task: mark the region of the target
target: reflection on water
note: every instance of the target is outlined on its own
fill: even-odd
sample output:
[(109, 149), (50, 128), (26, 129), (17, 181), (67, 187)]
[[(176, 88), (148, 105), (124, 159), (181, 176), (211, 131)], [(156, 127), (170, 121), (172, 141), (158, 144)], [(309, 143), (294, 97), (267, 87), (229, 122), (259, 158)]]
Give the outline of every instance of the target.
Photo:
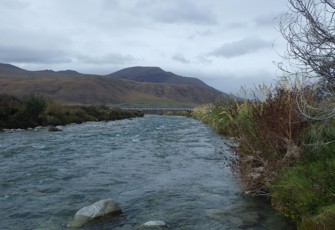
[(181, 117), (147, 116), (143, 118), (110, 122), (88, 123), (63, 127), (63, 132), (48, 132), (47, 129), (0, 133), (0, 212), (1, 218), (0, 229), (66, 229), (66, 224), (80, 208), (105, 198), (112, 198), (118, 202), (125, 214), (117, 218), (88, 224), (81, 229), (137, 229), (142, 223), (152, 220), (163, 220), (172, 229), (292, 229), (285, 220), (273, 212), (269, 205), (260, 200), (241, 196), (239, 186), (227, 165), (227, 160), (233, 156), (224, 144), (229, 140), (224, 140), (207, 127), (192, 119)]

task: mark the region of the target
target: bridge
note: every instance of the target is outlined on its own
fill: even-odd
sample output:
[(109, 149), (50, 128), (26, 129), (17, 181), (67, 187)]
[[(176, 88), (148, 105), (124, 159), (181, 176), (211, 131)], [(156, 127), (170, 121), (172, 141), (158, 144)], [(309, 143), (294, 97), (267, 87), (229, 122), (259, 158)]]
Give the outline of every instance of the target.
[(193, 107), (181, 106), (168, 106), (164, 107), (158, 106), (121, 106), (117, 107), (119, 108), (126, 111), (141, 111), (145, 114), (158, 114), (160, 115), (168, 113), (186, 112), (190, 113), (193, 111)]

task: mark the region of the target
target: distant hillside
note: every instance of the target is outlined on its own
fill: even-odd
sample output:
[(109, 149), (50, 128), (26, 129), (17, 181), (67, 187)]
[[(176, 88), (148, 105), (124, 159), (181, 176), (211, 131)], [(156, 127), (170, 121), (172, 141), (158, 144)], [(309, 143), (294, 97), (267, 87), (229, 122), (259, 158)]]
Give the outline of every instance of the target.
[(167, 72), (158, 67), (142, 67), (136, 66), (138, 67), (132, 67), (126, 68), (108, 75), (108, 76), (112, 77), (126, 80), (130, 80), (138, 82), (157, 83), (180, 84), (186, 84), (199, 86), (206, 87), (210, 87), (200, 80), (196, 78), (186, 77), (179, 76), (171, 72)]
[(8, 64), (4, 64), (0, 63), (0, 78), (5, 77), (12, 77), (10, 76), (16, 77), (20, 77), (25, 76), (26, 78), (28, 71), (22, 69), (18, 67)]
[(80, 77), (87, 76), (84, 74), (82, 74), (72, 70), (57, 71), (49, 70), (27, 71), (29, 70), (22, 69), (13, 65), (0, 63), (0, 78), (12, 78), (10, 79), (19, 78), (25, 79), (32, 78), (36, 78), (47, 77), (45, 78), (52, 77), (76, 77), (74, 76)]
[(0, 64), (0, 94), (8, 94), (18, 96), (22, 96), (33, 93), (66, 103), (77, 104), (145, 104), (194, 105), (212, 102), (221, 97), (226, 96), (226, 94), (222, 93), (207, 85), (198, 79), (192, 78), (181, 77), (172, 73), (164, 71), (157, 67), (135, 67), (122, 70), (106, 76), (82, 74), (72, 70), (60, 71), (56, 72), (51, 70), (32, 71), (24, 70), (12, 65), (4, 64)]

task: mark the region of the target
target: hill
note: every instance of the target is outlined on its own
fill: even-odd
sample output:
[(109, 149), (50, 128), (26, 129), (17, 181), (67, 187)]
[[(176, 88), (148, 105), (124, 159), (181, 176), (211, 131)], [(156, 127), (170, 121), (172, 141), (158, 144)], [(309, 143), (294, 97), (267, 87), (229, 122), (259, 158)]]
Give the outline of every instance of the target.
[(136, 81), (137, 82), (157, 83), (180, 84), (186, 84), (199, 86), (208, 88), (210, 87), (200, 80), (196, 78), (187, 77), (183, 77), (175, 74), (171, 72), (167, 72), (158, 67), (142, 67), (139, 66), (135, 67), (129, 67), (113, 73), (108, 76), (120, 79)]
[(132, 104), (193, 105), (211, 102), (221, 97), (226, 95), (195, 78), (181, 77), (172, 73), (164, 71), (157, 67), (137, 67), (129, 68), (104, 76), (82, 74), (72, 70), (60, 71), (45, 70), (35, 71), (28, 71), (9, 64), (0, 64), (0, 94), (7, 94), (17, 96), (23, 96), (29, 94), (38, 94), (51, 99), (57, 100), (63, 103), (72, 104)]

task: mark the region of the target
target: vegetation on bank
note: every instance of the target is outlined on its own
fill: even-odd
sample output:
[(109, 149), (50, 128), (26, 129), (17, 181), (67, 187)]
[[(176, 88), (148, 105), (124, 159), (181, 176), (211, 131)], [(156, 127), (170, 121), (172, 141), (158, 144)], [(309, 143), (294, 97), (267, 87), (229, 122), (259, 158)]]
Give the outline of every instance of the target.
[[(298, 88), (292, 89), (276, 88), (266, 96), (265, 101), (255, 100), (246, 100), (242, 102), (220, 102), (213, 104), (196, 107), (193, 112), (193, 117), (211, 126), (219, 133), (227, 136), (236, 138), (238, 145), (232, 147), (239, 157), (232, 167), (241, 180), (246, 192), (255, 195), (270, 196), (274, 207), (297, 224), (300, 229), (334, 229), (335, 219), (335, 120), (331, 119), (327, 123), (319, 121), (311, 121), (302, 116), (298, 108), (298, 103), (296, 99), (301, 92)], [(323, 99), (311, 96), (310, 100), (317, 104)]]
[(117, 120), (138, 117), (145, 115), (141, 112), (133, 112), (123, 111), (120, 109), (110, 109), (105, 106), (66, 106), (51, 100), (46, 100), (45, 98), (35, 95), (26, 96), (22, 98), (6, 95), (0, 95), (0, 130), (2, 129), (31, 128), (39, 126), (51, 126), (64, 125), (72, 123), (82, 123), (88, 121), (102, 121)]

